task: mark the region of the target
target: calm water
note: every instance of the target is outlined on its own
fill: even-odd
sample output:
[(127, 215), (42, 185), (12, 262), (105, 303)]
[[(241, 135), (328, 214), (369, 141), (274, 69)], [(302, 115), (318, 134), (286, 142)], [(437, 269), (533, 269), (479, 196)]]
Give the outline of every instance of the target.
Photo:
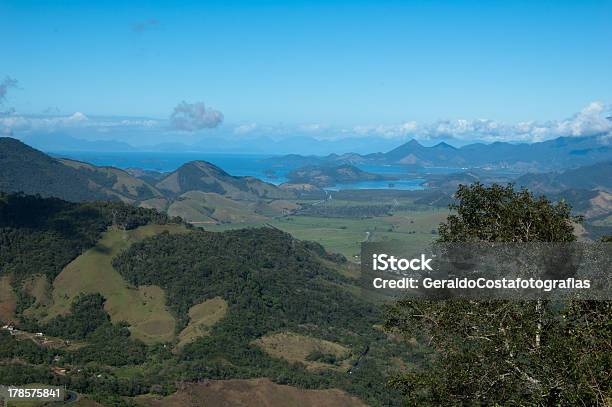
[[(190, 153), (161, 153), (149, 152), (109, 153), (87, 152), (57, 152), (50, 154), (56, 157), (63, 157), (91, 163), (100, 166), (111, 166), (123, 169), (132, 168), (137, 168), (162, 172), (171, 172), (187, 162), (195, 160), (204, 160), (212, 163), (232, 175), (239, 176), (252, 176), (277, 185), (287, 181), (286, 174), (295, 168), (289, 167), (275, 167), (264, 161), (272, 156), (264, 155), (222, 154)], [(405, 167), (392, 165), (357, 165), (360, 169), (372, 173), (398, 176), (400, 180), (390, 181), (368, 181), (346, 184), (338, 184), (331, 190), (350, 189), (390, 189), (411, 190), (424, 189), (420, 184), (424, 180), (418, 175), (429, 173), (450, 173), (460, 171), (462, 169), (444, 168), (410, 169), (410, 173)]]

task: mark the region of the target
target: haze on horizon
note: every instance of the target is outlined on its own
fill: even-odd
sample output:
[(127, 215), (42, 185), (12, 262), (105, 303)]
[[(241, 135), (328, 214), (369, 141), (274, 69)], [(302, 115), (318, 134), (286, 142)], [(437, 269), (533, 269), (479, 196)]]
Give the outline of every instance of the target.
[(252, 143), (301, 139), (324, 140), (341, 153), (362, 138), (376, 151), (413, 137), (429, 145), (443, 140), (459, 146), (474, 141), (539, 141), (561, 136), (585, 136), (611, 133), (612, 69), (612, 1), (555, 2), (511, 2), (442, 1), (284, 2), (276, 1), (184, 2), (179, 6), (152, 1), (142, 5), (106, 2), (9, 1), (0, 3), (0, 34), (4, 39), (0, 77), (0, 133), (30, 140), (69, 137), (85, 140), (120, 141), (139, 147), (165, 143), (200, 146), (208, 140)]

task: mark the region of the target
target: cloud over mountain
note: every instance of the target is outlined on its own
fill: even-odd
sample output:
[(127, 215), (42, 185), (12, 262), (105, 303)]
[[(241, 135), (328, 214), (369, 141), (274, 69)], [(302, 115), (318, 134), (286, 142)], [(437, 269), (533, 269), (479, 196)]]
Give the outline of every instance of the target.
[(322, 140), (339, 140), (349, 137), (375, 137), (389, 140), (413, 138), (424, 141), (449, 140), (466, 141), (512, 141), (535, 142), (563, 136), (570, 137), (577, 137), (597, 135), (606, 135), (612, 133), (612, 107), (601, 102), (592, 102), (576, 113), (567, 118), (561, 120), (508, 123), (487, 119), (445, 119), (422, 123), (412, 120), (394, 124), (357, 125), (352, 127), (343, 127), (324, 124), (278, 125), (244, 124), (234, 127), (234, 134), (243, 135), (259, 135), (280, 138), (284, 136), (303, 135)]
[(542, 122), (535, 121), (514, 123), (505, 123), (487, 119), (474, 119), (440, 120), (430, 123), (407, 122), (395, 125), (359, 126), (352, 128), (355, 134), (365, 136), (377, 136), (390, 138), (411, 137), (424, 140), (432, 140), (450, 138), (463, 140), (506, 141), (519, 141), (534, 142), (562, 136), (578, 137), (612, 133), (612, 121), (609, 117), (612, 107), (599, 102), (592, 102), (577, 113), (566, 119)]
[(207, 108), (203, 102), (189, 103), (182, 101), (174, 109), (170, 117), (170, 120), (172, 127), (178, 130), (188, 131), (192, 132), (208, 128), (214, 128), (220, 125), (223, 121), (224, 117), (221, 112), (211, 108)]

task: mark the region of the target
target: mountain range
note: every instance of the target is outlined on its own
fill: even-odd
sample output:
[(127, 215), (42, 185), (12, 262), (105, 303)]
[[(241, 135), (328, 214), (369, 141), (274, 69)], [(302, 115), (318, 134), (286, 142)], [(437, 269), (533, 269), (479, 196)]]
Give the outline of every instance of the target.
[[(49, 197), (55, 197), (74, 202), (101, 200), (116, 200), (144, 207), (167, 211), (176, 215), (186, 216), (187, 220), (206, 221), (224, 221), (210, 216), (219, 206), (232, 207), (239, 213), (258, 211), (278, 213), (287, 205), (277, 205), (273, 211), (268, 205), (271, 201), (294, 198), (295, 194), (291, 190), (282, 189), (253, 177), (242, 177), (232, 176), (213, 164), (203, 161), (191, 161), (169, 173), (158, 173), (151, 171), (133, 170), (127, 171), (112, 167), (94, 165), (74, 160), (53, 158), (42, 152), (31, 147), (16, 139), (6, 137), (0, 139), (0, 192), (21, 192)], [(233, 214), (227, 214), (228, 208), (223, 212), (231, 218)], [(195, 200), (199, 208), (192, 208)], [(195, 193), (200, 194), (196, 200)]]
[(457, 148), (443, 142), (430, 147), (424, 146), (414, 139), (387, 152), (363, 155), (354, 153), (346, 154), (332, 154), (325, 156), (303, 156), (294, 154), (271, 158), (269, 162), (279, 165), (303, 166), (314, 165), (363, 164), (396, 165), (423, 167), (441, 167), (499, 169), (519, 172), (560, 170), (612, 159), (612, 147), (609, 136), (593, 136), (589, 137), (561, 137), (551, 140), (529, 144), (524, 143), (518, 144), (503, 142), (497, 142), (490, 144), (476, 143)]
[[(456, 165), (467, 157), (474, 157), (471, 165), (477, 167), (464, 172), (442, 175), (426, 175), (425, 185), (450, 197), (459, 184), (468, 184), (478, 181), (486, 183), (504, 183), (511, 182), (556, 199), (567, 198), (576, 210), (593, 220), (603, 219), (609, 214), (612, 206), (612, 160), (597, 162), (597, 158), (606, 158), (610, 153), (610, 148), (599, 138), (567, 138), (529, 145), (513, 145), (505, 143), (466, 146), (458, 149), (443, 143), (433, 147), (424, 147), (414, 140), (386, 153), (363, 156), (356, 154), (334, 155), (323, 157), (286, 156), (275, 159), (289, 161), (298, 167), (288, 174), (290, 182), (279, 187), (252, 177), (237, 177), (210, 163), (203, 161), (190, 161), (169, 173), (132, 169), (125, 170), (61, 158), (54, 158), (15, 139), (0, 137), (0, 191), (38, 194), (44, 197), (55, 197), (74, 202), (101, 200), (121, 201), (145, 208), (153, 208), (195, 223), (265, 222), (272, 218), (300, 208), (295, 198), (310, 195), (314, 197), (322, 194), (321, 188), (336, 184), (367, 180), (391, 179), (361, 170), (350, 163), (387, 163), (411, 165), (434, 164)], [(480, 150), (488, 150), (498, 157), (497, 166), (503, 162), (516, 171), (520, 168), (572, 166), (562, 171), (511, 173), (488, 168), (496, 162), (492, 159), (486, 164), (485, 152), (475, 153)], [(533, 148), (540, 153), (540, 161), (527, 161), (536, 158), (529, 148)], [(594, 159), (596, 164), (580, 165), (588, 159)], [(524, 151), (520, 162), (509, 159), (518, 156)], [(315, 161), (317, 165), (298, 166)]]

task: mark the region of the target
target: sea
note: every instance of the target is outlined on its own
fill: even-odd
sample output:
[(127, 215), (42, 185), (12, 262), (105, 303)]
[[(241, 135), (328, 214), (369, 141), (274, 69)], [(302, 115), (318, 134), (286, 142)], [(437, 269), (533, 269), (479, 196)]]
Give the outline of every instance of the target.
[[(172, 172), (189, 161), (200, 160), (207, 161), (221, 168), (232, 176), (252, 176), (272, 184), (278, 185), (288, 181), (287, 174), (295, 168), (291, 166), (278, 166), (267, 160), (275, 156), (269, 155), (241, 154), (222, 154), (189, 152), (173, 153), (149, 152), (86, 152), (71, 151), (65, 152), (60, 151), (50, 153), (54, 157), (72, 159), (90, 163), (99, 166), (111, 166), (123, 169), (136, 168), (161, 172)], [(405, 167), (397, 165), (357, 165), (361, 170), (376, 174), (387, 175), (393, 175), (399, 179), (391, 181), (365, 181), (343, 184), (338, 184), (327, 189), (332, 190), (357, 189), (384, 189), (407, 190), (420, 190), (426, 188), (422, 185), (425, 174), (445, 174), (461, 171), (462, 169), (445, 167), (413, 168), (409, 170)]]

